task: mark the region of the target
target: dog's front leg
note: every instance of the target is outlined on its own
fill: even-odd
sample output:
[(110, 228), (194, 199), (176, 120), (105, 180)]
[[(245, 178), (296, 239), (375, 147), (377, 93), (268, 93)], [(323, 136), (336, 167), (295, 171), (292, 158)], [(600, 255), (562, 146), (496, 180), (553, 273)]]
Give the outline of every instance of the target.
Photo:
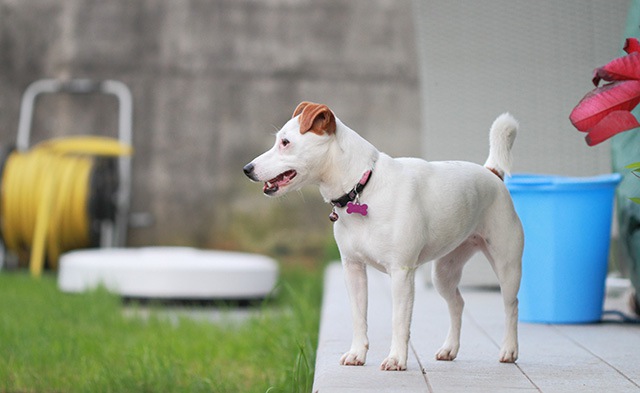
[(388, 356), (381, 365), (381, 370), (398, 371), (406, 370), (408, 353), (408, 346), (414, 298), (414, 286), (415, 268), (398, 268), (390, 271), (392, 290), (392, 339), (390, 352)]
[(365, 364), (367, 352), (369, 348), (369, 344), (367, 334), (367, 309), (368, 305), (367, 294), (367, 275), (365, 263), (355, 262), (343, 262), (344, 273), (351, 304), (351, 308), (353, 325), (353, 335), (351, 349), (343, 355), (340, 360), (340, 365), (356, 365), (360, 366)]

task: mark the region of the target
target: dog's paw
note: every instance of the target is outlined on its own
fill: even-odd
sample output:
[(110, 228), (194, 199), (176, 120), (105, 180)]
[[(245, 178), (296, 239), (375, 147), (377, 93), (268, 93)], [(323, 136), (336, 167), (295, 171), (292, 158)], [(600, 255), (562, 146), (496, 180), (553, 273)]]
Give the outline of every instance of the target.
[(513, 348), (514, 347), (508, 348), (510, 347), (503, 347), (500, 352), (499, 357), (499, 361), (502, 363), (515, 363), (518, 357), (518, 351), (517, 347)]
[(340, 360), (340, 365), (355, 366), (361, 366), (365, 364), (366, 356), (366, 352), (360, 352), (352, 350), (343, 354)]
[(435, 356), (436, 360), (443, 361), (453, 361), (457, 356), (458, 349), (456, 348), (442, 347), (437, 352)]
[(395, 357), (390, 357), (386, 358), (380, 366), (381, 370), (386, 371), (402, 371), (406, 370), (406, 361), (402, 362)]

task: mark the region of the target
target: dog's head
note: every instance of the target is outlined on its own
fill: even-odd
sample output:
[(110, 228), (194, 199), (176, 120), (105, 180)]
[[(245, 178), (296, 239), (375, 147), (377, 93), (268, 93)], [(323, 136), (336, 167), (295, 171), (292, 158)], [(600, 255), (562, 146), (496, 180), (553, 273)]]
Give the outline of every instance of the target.
[(305, 185), (319, 181), (329, 148), (330, 143), (336, 131), (336, 119), (331, 110), (325, 105), (308, 102), (302, 102), (296, 108), (291, 119), (276, 133), (276, 142), (272, 148), (256, 158), (243, 168), (244, 172), (252, 181), (264, 183), (263, 192), (268, 196), (281, 195), (289, 191), (299, 189)]

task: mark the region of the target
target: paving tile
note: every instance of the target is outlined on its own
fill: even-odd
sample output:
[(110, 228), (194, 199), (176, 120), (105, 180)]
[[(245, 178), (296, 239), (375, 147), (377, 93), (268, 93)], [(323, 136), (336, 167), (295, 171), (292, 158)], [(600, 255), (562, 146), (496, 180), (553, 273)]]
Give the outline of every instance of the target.
[[(640, 388), (632, 382), (629, 378), (610, 366), (604, 359), (616, 357), (620, 359), (613, 347), (600, 346), (602, 358), (587, 350), (580, 340), (590, 344), (598, 341), (611, 342), (616, 341), (617, 328), (610, 324), (572, 325), (560, 325), (519, 323), (520, 356), (517, 367), (543, 392), (599, 392), (606, 391), (625, 392), (629, 391), (638, 392)], [(473, 314), (473, 320), (496, 342), (500, 342), (502, 335), (502, 323), (493, 310), (499, 310), (501, 306), (500, 297), (487, 293), (475, 293), (469, 296), (467, 314)], [(640, 347), (635, 351), (625, 351), (628, 368), (637, 368), (637, 361), (640, 357)], [(475, 310), (479, 304), (486, 312), (478, 314)], [(637, 327), (628, 326), (627, 328), (637, 329)]]
[(640, 357), (640, 326), (627, 324), (609, 324), (605, 325), (599, 324), (592, 324), (588, 325), (560, 326), (555, 328), (562, 334), (585, 350), (605, 363), (613, 370), (625, 377), (636, 389), (640, 389), (640, 366), (638, 361)]
[[(449, 362), (435, 360), (435, 353), (445, 339), (449, 324), (448, 312), (444, 301), (433, 289), (417, 286), (412, 335), (412, 343), (425, 370), (427, 379), (434, 392), (487, 392), (536, 391), (535, 387), (521, 371), (514, 364), (503, 364), (498, 361), (499, 346), (465, 313), (463, 317), (461, 339), (461, 347), (456, 360)], [(467, 305), (466, 308), (472, 307), (480, 313), (484, 304)], [(499, 315), (499, 322), (504, 316)], [(464, 294), (466, 299), (469, 294)], [(496, 293), (492, 292), (494, 298)]]
[(336, 264), (327, 268), (314, 388), (314, 392), (358, 393), (363, 392), (526, 392), (640, 392), (640, 325), (605, 323), (586, 325), (556, 325), (521, 323), (519, 327), (520, 358), (516, 364), (500, 364), (497, 359), (504, 328), (504, 317), (501, 297), (498, 291), (462, 290), (466, 304), (463, 319), (461, 348), (457, 359), (451, 362), (436, 361), (434, 355), (446, 337), (449, 323), (446, 304), (433, 289), (427, 287), (418, 278), (411, 334), (411, 349), (407, 372), (381, 372), (378, 366), (386, 355), (390, 344), (391, 326), (390, 284), (387, 276), (376, 271), (369, 271), (369, 335), (371, 347), (365, 367), (345, 367), (338, 364), (341, 354), (349, 347), (352, 332), (348, 298), (340, 265)]
[(348, 296), (344, 282), (340, 265), (332, 265), (327, 268), (325, 283), (319, 341), (316, 362), (316, 371), (313, 392), (325, 393), (330, 392), (352, 393), (367, 392), (428, 392), (424, 376), (415, 356), (409, 358), (407, 372), (384, 372), (379, 369), (379, 365), (387, 355), (390, 343), (390, 319), (391, 307), (390, 298), (384, 287), (383, 279), (375, 274), (369, 274), (369, 331), (370, 349), (365, 366), (339, 366), (340, 355), (349, 349), (352, 332)]

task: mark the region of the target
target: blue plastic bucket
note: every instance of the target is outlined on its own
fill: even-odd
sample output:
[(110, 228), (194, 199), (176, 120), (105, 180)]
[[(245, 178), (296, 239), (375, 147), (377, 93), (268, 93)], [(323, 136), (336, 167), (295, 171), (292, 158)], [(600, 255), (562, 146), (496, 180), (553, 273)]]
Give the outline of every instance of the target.
[(515, 208), (523, 224), (525, 239), (522, 280), (519, 295), (519, 319), (524, 322), (553, 323), (586, 323), (600, 321), (602, 312), (608, 261), (614, 191), (621, 178), (618, 173), (592, 177), (569, 177), (542, 175), (515, 175), (505, 182), (512, 196)]

